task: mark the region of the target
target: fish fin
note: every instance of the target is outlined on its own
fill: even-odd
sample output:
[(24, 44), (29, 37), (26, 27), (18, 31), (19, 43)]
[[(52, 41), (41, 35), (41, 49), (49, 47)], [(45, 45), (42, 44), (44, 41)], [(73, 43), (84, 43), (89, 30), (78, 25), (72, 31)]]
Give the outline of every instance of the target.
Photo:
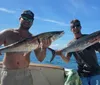
[(26, 52), (22, 55), (25, 56), (29, 55), (30, 52)]
[(3, 54), (1, 53), (0, 53), (1, 56)]
[(44, 43), (40, 42), (40, 47), (42, 53), (43, 48), (43, 44)]
[(50, 61), (50, 62), (54, 59), (56, 54), (55, 52), (56, 51), (50, 48), (48, 48), (52, 53), (52, 57)]

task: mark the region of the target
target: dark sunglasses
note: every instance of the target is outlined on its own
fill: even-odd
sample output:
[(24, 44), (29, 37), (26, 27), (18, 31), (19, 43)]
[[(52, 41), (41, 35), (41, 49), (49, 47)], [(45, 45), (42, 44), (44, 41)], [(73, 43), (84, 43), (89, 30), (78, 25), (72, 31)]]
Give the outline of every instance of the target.
[(33, 22), (33, 19), (31, 18), (27, 18), (29, 17), (22, 16), (23, 19), (30, 22)]
[(74, 27), (78, 28), (82, 26), (79, 25), (72, 25), (71, 28), (76, 28)]

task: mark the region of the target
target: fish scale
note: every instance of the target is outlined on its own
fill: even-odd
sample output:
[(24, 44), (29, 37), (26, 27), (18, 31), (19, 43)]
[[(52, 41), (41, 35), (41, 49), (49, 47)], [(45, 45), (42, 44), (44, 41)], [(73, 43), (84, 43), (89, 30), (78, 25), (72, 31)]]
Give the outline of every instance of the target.
[(41, 33), (35, 36), (28, 38), (26, 38), (22, 40), (9, 45), (4, 47), (0, 48), (0, 53), (13, 52), (26, 52), (31, 51), (37, 49), (42, 41), (46, 39), (50, 39), (50, 37), (53, 41), (52, 42), (61, 37), (64, 33), (64, 31), (50, 31), (52, 32), (47, 32)]
[[(61, 50), (64, 56), (66, 56), (66, 54), (70, 52), (81, 51), (94, 44), (99, 43), (100, 43), (100, 30), (95, 32), (94, 32), (86, 36), (84, 36), (71, 43), (71, 44), (66, 47), (62, 49)], [(55, 50), (54, 50), (51, 48), (49, 48), (51, 51), (53, 55), (51, 60), (50, 60), (51, 62), (54, 58), (56, 54), (55, 55)]]

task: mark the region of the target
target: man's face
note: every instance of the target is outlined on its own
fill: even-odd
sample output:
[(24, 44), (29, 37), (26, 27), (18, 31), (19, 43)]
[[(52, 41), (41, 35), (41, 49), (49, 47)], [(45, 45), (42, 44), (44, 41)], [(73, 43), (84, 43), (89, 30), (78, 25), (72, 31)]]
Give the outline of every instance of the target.
[(77, 23), (71, 23), (70, 27), (72, 32), (75, 34), (80, 33), (81, 28), (80, 24), (76, 22)]
[(22, 17), (21, 15), (20, 21), (21, 25), (23, 28), (24, 29), (28, 29), (32, 26), (33, 22), (34, 19), (30, 18), (31, 17), (27, 15), (23, 15)]

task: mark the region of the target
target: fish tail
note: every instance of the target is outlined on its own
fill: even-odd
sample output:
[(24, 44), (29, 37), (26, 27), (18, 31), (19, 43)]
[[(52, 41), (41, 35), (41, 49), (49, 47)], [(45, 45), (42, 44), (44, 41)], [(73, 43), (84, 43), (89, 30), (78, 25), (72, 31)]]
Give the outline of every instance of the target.
[(50, 61), (51, 63), (52, 61), (55, 57), (56, 53), (55, 50), (54, 50), (50, 48), (48, 48), (52, 53), (52, 57)]

